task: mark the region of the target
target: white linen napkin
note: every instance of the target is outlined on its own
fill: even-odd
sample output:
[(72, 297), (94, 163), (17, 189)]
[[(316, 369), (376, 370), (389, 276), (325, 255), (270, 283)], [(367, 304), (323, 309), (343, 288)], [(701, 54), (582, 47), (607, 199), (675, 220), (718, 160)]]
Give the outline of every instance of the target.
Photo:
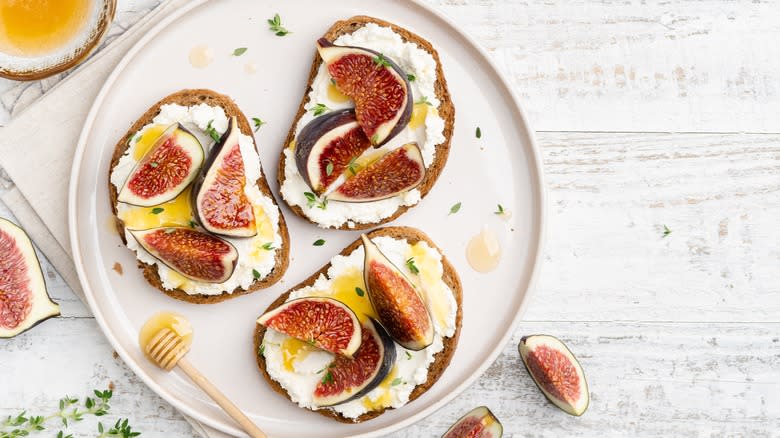
[[(68, 185), (73, 156), (84, 121), (95, 97), (113, 68), (136, 41), (164, 17), (187, 2), (187, 0), (167, 0), (43, 96), (4, 127), (0, 127), (0, 165), (13, 180), (15, 187), (3, 195), (2, 199), (32, 239), (80, 299), (86, 303), (72, 260), (68, 233), (67, 212)], [(228, 436), (185, 416), (197, 434), (206, 438), (222, 438)]]

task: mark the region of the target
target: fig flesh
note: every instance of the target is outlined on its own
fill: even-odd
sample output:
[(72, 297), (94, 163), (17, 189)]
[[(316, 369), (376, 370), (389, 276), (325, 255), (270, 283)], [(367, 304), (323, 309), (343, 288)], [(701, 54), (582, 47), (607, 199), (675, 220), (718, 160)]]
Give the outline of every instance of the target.
[(360, 346), (361, 340), (361, 328), (358, 318), (350, 308), (338, 300), (325, 297), (309, 297), (291, 300), (263, 315), (258, 319), (257, 323), (292, 337), (309, 343), (319, 348), (339, 355), (352, 356)]
[(316, 387), (313, 396), (313, 400), (316, 405), (324, 407), (336, 405), (360, 398), (381, 384), (390, 372), (396, 359), (396, 349), (391, 337), (378, 322), (368, 318), (363, 325), (360, 346), (352, 357), (337, 356), (323, 373), (323, 377)]
[(364, 281), (367, 288), (367, 293), (381, 323), (396, 342), (407, 349), (416, 351), (424, 349), (433, 343), (434, 329), (430, 315), (423, 299), (412, 284), (406, 277), (381, 251), (366, 235), (362, 235), (364, 251)]
[(171, 269), (192, 280), (208, 283), (222, 283), (228, 280), (232, 275), (238, 260), (238, 252), (232, 244), (216, 236), (189, 228), (181, 227), (165, 227), (147, 230), (129, 230), (131, 234), (146, 251)]
[(526, 368), (536, 384), (548, 400), (564, 411), (575, 416), (583, 415), (589, 404), (589, 391), (585, 376), (579, 363), (573, 354), (563, 342), (553, 336), (545, 335), (534, 335), (521, 338), (519, 346), (519, 352)]
[(459, 419), (441, 438), (501, 438), (503, 434), (503, 428), (500, 422), (490, 410), (486, 406), (481, 406), (474, 409)]
[(297, 138), (295, 151), (296, 163), (299, 172), (315, 194), (321, 195), (346, 171), (352, 159), (360, 155), (372, 146), (358, 124), (353, 109), (347, 109), (328, 113), (314, 119), (303, 128)]
[(257, 233), (257, 229), (254, 209), (245, 192), (246, 180), (244, 163), (239, 144), (239, 131), (236, 117), (231, 117), (227, 130), (212, 148), (204, 165), (193, 186), (192, 196), (195, 213), (200, 224), (210, 233), (233, 237), (254, 237)]
[(406, 192), (420, 186), (425, 176), (425, 167), (420, 149), (415, 143), (409, 143), (388, 153), (349, 179), (328, 196), (329, 201), (350, 202), (370, 202), (390, 198)]
[(403, 130), (410, 121), (413, 105), (413, 96), (406, 74), (395, 62), (378, 52), (363, 47), (337, 46), (323, 38), (316, 43), (320, 55), (340, 91), (351, 98), (355, 103), (357, 120), (367, 137), (373, 145), (378, 146), (387, 142)]
[(177, 197), (195, 178), (204, 160), (204, 152), (201, 144), (196, 137), (177, 123), (170, 126), (159, 136), (152, 146), (136, 165), (118, 194), (118, 201), (136, 206), (149, 207), (167, 202)]
[(29, 238), (23, 230), (9, 221), (0, 218), (0, 338), (8, 338), (13, 337), (29, 329), (45, 320), (60, 315), (59, 306), (50, 299), (46, 287), (43, 274), (36, 254)]

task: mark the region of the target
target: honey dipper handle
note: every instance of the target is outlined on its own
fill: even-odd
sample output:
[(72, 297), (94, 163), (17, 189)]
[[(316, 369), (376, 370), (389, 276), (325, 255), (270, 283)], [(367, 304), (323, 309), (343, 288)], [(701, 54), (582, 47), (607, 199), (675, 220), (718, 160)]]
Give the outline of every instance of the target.
[(266, 434), (261, 430), (231, 401), (215, 386), (191, 364), (184, 358), (178, 361), (177, 366), (198, 386), (207, 394), (232, 418), (237, 422), (250, 437), (255, 438), (267, 438)]

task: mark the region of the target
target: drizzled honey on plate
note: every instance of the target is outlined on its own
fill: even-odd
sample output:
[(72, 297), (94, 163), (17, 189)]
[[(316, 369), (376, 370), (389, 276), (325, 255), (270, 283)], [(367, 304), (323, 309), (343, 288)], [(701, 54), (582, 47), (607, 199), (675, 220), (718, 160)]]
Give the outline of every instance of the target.
[(15, 56), (33, 57), (48, 54), (66, 45), (80, 33), (87, 23), (92, 6), (93, 0), (0, 0), (0, 52)]

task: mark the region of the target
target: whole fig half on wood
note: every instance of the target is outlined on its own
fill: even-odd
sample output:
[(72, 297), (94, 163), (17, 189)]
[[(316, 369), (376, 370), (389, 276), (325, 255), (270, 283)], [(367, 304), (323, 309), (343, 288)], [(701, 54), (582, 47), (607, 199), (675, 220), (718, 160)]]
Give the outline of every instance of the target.
[(254, 237), (257, 233), (257, 228), (254, 209), (245, 192), (247, 182), (244, 163), (239, 143), (239, 130), (236, 117), (231, 117), (227, 130), (212, 148), (204, 165), (193, 186), (192, 197), (195, 213), (201, 225), (211, 233), (233, 237)]
[(203, 162), (204, 154), (202, 146), (195, 136), (178, 124), (172, 124), (157, 139), (149, 150), (141, 159), (126, 180), (118, 195), (117, 201), (138, 206), (149, 207), (161, 204), (177, 197), (195, 178)]
[(382, 145), (394, 137), (404, 129), (410, 121), (413, 105), (413, 95), (406, 74), (395, 62), (378, 52), (362, 47), (337, 46), (324, 38), (317, 41), (317, 48), (331, 76), (340, 90), (355, 101), (357, 120), (369, 140), (376, 146)]
[(351, 358), (342, 356), (338, 356), (322, 373), (323, 377), (316, 387), (313, 396), (314, 403), (318, 406), (332, 406), (361, 398), (379, 385), (387, 376), (390, 372), (396, 359), (396, 350), (393, 341), (381, 325), (368, 317), (363, 326), (360, 346)]
[(303, 128), (297, 137), (295, 149), (296, 164), (299, 172), (314, 193), (321, 195), (346, 171), (351, 161), (372, 146), (357, 122), (353, 109), (346, 109), (327, 113), (314, 119)]
[(490, 410), (486, 406), (481, 406), (474, 409), (459, 419), (441, 438), (501, 438), (503, 434), (503, 428), (500, 422)]
[(381, 251), (366, 235), (362, 235), (365, 256), (364, 263), (364, 279), (368, 295), (381, 323), (396, 342), (405, 348), (411, 350), (422, 350), (433, 343), (434, 329), (430, 315), (423, 299), (409, 280)]
[(563, 342), (553, 336), (545, 335), (533, 335), (522, 338), (519, 345), (519, 352), (529, 374), (548, 400), (564, 411), (575, 416), (581, 416), (589, 406), (589, 391), (585, 376), (579, 363), (573, 354)]
[(297, 339), (308, 342), (317, 347), (330, 352), (347, 356), (351, 356), (360, 347), (361, 337), (361, 327), (358, 319), (354, 312), (344, 304), (337, 300), (325, 297), (305, 297), (291, 300), (261, 316), (257, 323)]
[(51, 300), (48, 294), (40, 265), (30, 239), (22, 229), (7, 220), (0, 218), (0, 338), (9, 338), (17, 335), (45, 320), (60, 315), (59, 306)]
[(208, 283), (222, 283), (228, 280), (233, 273), (238, 259), (238, 252), (232, 244), (215, 236), (189, 228), (177, 227), (167, 227), (147, 230), (128, 230), (138, 242), (142, 248), (171, 269), (192, 280)]
[(349, 179), (328, 196), (329, 201), (350, 202), (370, 202), (390, 198), (402, 194), (419, 186), (425, 177), (425, 168), (421, 151), (415, 143), (409, 143), (388, 153)]

